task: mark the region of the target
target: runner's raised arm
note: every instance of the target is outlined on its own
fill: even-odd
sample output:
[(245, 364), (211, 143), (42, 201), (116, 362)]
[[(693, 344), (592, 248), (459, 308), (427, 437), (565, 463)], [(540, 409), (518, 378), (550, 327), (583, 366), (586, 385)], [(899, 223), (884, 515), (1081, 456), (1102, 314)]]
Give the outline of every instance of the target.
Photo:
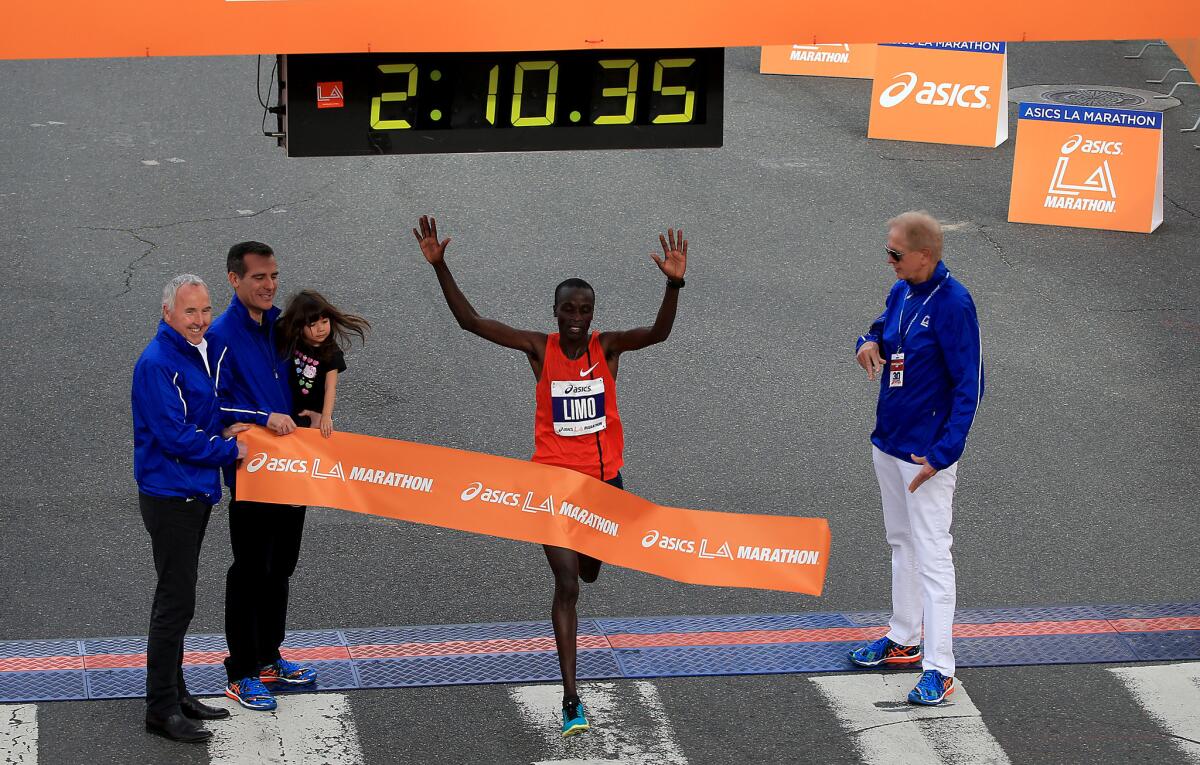
[(420, 230), (414, 228), (413, 233), (426, 260), (433, 266), (446, 301), (460, 327), (496, 344), (525, 352), (534, 368), (535, 372), (540, 371), (546, 343), (546, 334), (514, 328), (501, 322), (480, 316), (460, 289), (444, 260), (445, 250), (451, 239), (438, 240), (436, 219), (428, 216), (421, 216), (419, 223)]
[(623, 331), (603, 332), (599, 340), (611, 365), (622, 352), (641, 349), (666, 340), (671, 333), (677, 309), (679, 291), (684, 285), (684, 276), (686, 269), (688, 244), (681, 230), (668, 229), (667, 237), (659, 236), (663, 252), (662, 259), (652, 252), (651, 257), (667, 279), (664, 296), (653, 326)]

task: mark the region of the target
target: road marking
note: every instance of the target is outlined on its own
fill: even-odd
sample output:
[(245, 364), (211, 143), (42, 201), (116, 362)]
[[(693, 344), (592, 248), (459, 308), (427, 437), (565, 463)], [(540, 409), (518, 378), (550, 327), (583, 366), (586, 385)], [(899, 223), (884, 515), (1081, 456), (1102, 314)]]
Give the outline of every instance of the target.
[(36, 705), (30, 704), (21, 705), (0, 705), (0, 760), (6, 765), (36, 765), (38, 753), (38, 730)]
[(213, 765), (299, 765), (319, 762), (325, 765), (361, 765), (364, 760), (349, 703), (345, 695), (331, 694), (278, 695), (279, 708), (273, 712), (256, 712), (242, 708), (231, 700), (221, 698), (210, 703), (231, 709), (231, 718), (206, 724), (214, 735), (208, 745), (210, 760)]
[(961, 683), (942, 705), (927, 707), (908, 704), (906, 698), (916, 679), (915, 675), (850, 674), (846, 675), (810, 678), (824, 696), (846, 731), (852, 735), (863, 762), (869, 765), (906, 765), (913, 762), (932, 763), (961, 763), (1002, 765), (1010, 761), (983, 722), (981, 714)]
[(545, 758), (535, 765), (687, 765), (687, 760), (680, 749), (654, 683), (647, 681), (636, 681), (632, 683), (586, 683), (579, 688), (591, 729), (585, 733), (564, 739), (561, 735), (561, 687), (555, 684), (512, 687), (508, 693), (518, 706), (526, 723), (543, 739)]
[(1200, 663), (1182, 663), (1178, 664), (1114, 668), (1108, 670), (1121, 679), (1147, 714), (1172, 734), (1175, 746), (1192, 762), (1200, 764), (1200, 717), (1196, 714), (1200, 706)]
[(141, 160), (141, 164), (148, 166), (158, 166), (160, 163), (156, 160)]

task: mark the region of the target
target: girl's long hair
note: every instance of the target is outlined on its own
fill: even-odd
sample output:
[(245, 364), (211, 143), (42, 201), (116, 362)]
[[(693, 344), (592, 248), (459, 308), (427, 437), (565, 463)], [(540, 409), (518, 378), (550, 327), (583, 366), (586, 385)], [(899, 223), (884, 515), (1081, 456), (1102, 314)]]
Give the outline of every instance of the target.
[(291, 357), (300, 343), (304, 341), (304, 328), (322, 318), (328, 318), (331, 326), (330, 335), (317, 350), (319, 357), (326, 357), (334, 346), (343, 352), (347, 350), (355, 335), (364, 343), (370, 328), (369, 322), (361, 316), (341, 312), (319, 293), (313, 290), (301, 290), (290, 298), (276, 325), (276, 337), (280, 352), (285, 358)]

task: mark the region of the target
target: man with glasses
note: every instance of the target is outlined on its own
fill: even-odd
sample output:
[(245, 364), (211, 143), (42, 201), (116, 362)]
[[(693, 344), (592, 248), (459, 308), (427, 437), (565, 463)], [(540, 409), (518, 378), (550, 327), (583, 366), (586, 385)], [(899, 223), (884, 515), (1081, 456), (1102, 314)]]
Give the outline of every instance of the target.
[(852, 663), (864, 667), (922, 664), (923, 674), (907, 700), (914, 704), (938, 705), (955, 689), (952, 635), (956, 595), (950, 531), (957, 466), (984, 389), (980, 334), (975, 306), (967, 289), (952, 277), (942, 261), (942, 228), (927, 212), (906, 212), (889, 221), (886, 255), (897, 278), (886, 299), (884, 312), (857, 341), (857, 360), (872, 380), (881, 374), (875, 428), (871, 436), (874, 465), (881, 492), (886, 538), (892, 549), (892, 612), (887, 635), (850, 653)]

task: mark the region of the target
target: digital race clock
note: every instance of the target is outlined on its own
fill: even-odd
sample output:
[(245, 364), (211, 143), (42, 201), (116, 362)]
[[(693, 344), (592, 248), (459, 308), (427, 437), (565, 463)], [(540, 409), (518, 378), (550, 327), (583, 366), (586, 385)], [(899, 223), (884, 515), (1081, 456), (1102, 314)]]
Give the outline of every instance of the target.
[(551, 51), (504, 53), (283, 55), (279, 66), (283, 141), (289, 156), (320, 156), (453, 152), (699, 147), (716, 147), (722, 144), (723, 49)]

